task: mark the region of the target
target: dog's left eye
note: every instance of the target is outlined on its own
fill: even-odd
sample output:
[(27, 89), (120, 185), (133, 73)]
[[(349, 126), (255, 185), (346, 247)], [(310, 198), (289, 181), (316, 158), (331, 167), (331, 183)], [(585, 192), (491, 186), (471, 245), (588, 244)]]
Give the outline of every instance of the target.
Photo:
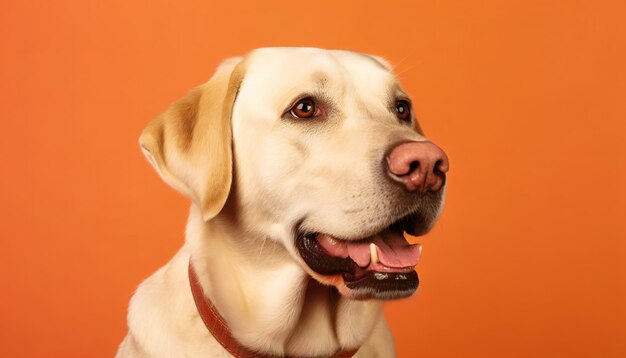
[(310, 118), (320, 113), (317, 107), (315, 102), (310, 98), (305, 98), (300, 100), (291, 108), (290, 112), (294, 117), (299, 118)]
[(398, 118), (399, 119), (403, 121), (410, 121), (411, 119), (411, 109), (410, 104), (408, 101), (404, 100), (398, 100), (396, 103), (396, 114)]

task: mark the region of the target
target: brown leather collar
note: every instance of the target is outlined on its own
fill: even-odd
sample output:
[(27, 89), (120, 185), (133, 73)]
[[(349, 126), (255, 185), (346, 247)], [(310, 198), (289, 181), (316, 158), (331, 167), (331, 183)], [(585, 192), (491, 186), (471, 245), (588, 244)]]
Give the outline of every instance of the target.
[[(236, 341), (222, 316), (217, 311), (214, 305), (206, 297), (190, 260), (188, 268), (189, 279), (192, 293), (198, 312), (205, 325), (217, 341), (231, 354), (237, 358), (271, 358), (276, 356), (267, 355), (253, 351), (243, 346)], [(331, 358), (350, 358), (356, 353), (357, 349), (337, 351)], [(302, 357), (284, 357), (287, 358), (304, 358)]]

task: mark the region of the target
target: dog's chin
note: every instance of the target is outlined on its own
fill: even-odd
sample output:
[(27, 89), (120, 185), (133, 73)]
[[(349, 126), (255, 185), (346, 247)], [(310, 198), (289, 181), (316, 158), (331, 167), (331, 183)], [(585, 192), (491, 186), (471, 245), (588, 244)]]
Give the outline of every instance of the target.
[(435, 219), (427, 219), (419, 213), (412, 213), (393, 222), (382, 230), (356, 240), (344, 240), (327, 233), (298, 231), (294, 242), (299, 254), (306, 265), (306, 270), (314, 279), (323, 284), (335, 287), (345, 297), (358, 300), (388, 300), (409, 297), (418, 289), (419, 281), (415, 268), (421, 254), (421, 245), (411, 244), (405, 239), (405, 233), (415, 236), (422, 235), (429, 231)]

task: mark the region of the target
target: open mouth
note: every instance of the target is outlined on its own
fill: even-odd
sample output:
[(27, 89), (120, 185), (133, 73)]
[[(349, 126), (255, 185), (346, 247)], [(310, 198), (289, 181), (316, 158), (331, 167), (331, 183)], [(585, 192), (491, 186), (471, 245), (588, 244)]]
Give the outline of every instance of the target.
[(296, 246), (305, 263), (314, 271), (322, 276), (333, 277), (340, 277), (350, 293), (351, 297), (357, 299), (391, 299), (407, 297), (415, 292), (419, 284), (419, 279), (415, 269), (421, 255), (421, 244), (410, 244), (405, 237), (405, 232), (412, 235), (424, 233), (425, 220), (418, 214), (410, 214), (398, 220), (378, 233), (359, 240), (344, 240), (325, 233), (314, 233), (300, 232), (296, 239)]

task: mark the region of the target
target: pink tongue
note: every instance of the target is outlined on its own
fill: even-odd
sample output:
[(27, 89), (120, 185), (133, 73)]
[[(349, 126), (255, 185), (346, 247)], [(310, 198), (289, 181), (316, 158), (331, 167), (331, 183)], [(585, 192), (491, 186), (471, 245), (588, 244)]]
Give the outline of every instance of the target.
[(384, 234), (375, 236), (367, 240), (357, 242), (337, 241), (333, 242), (333, 238), (329, 235), (321, 234), (318, 235), (318, 242), (330, 255), (345, 258), (349, 256), (356, 263), (361, 267), (368, 267), (371, 258), (370, 249), (370, 244), (374, 243), (377, 247), (379, 261), (385, 266), (395, 268), (413, 267), (418, 263), (420, 256), (419, 245), (415, 244), (413, 245), (409, 244), (401, 234), (395, 233), (386, 233)]

